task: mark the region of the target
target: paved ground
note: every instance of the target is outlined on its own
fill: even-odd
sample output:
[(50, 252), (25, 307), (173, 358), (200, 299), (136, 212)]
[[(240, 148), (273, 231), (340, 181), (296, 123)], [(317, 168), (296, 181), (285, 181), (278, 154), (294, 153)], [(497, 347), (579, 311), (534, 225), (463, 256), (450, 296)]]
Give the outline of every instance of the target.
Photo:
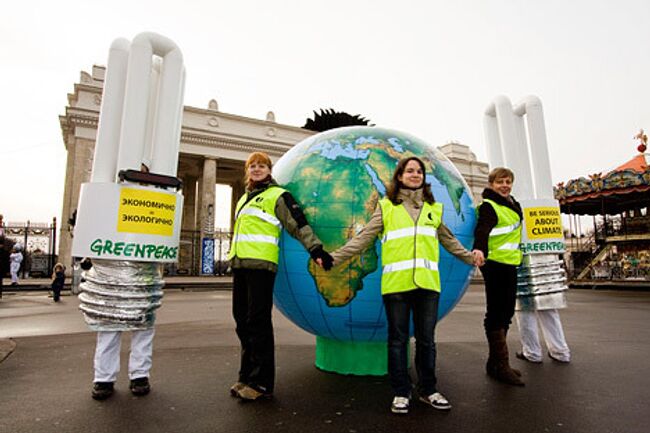
[[(572, 290), (569, 295), (570, 308), (561, 313), (574, 358), (570, 365), (559, 365), (547, 359), (539, 366), (512, 360), (523, 372), (528, 386), (519, 389), (502, 385), (487, 378), (483, 369), (486, 352), (481, 326), (483, 297), (479, 286), (472, 286), (457, 308), (437, 327), (439, 388), (447, 394), (455, 408), (444, 414), (416, 402), (409, 416), (390, 415), (388, 406), (392, 396), (385, 378), (343, 376), (321, 372), (314, 367), (314, 337), (301, 331), (277, 313), (275, 320), (278, 364), (276, 398), (270, 402), (243, 403), (230, 397), (227, 390), (237, 375), (238, 349), (230, 312), (229, 291), (168, 291), (159, 315), (152, 373), (153, 393), (141, 399), (130, 396), (126, 374), (126, 351), (123, 351), (123, 371), (117, 385), (117, 393), (109, 401), (97, 402), (90, 398), (94, 333), (87, 332), (74, 297), (64, 296), (61, 304), (53, 304), (46, 292), (8, 293), (0, 303), (0, 350), (10, 351), (12, 342), (17, 346), (0, 364), (0, 433), (41, 432), (337, 432), (594, 432), (650, 432), (650, 372), (648, 368), (650, 356), (650, 292)], [(516, 332), (510, 333), (511, 348), (515, 348)]]
[[(230, 288), (232, 285), (232, 276), (210, 276), (165, 276), (166, 288), (185, 289), (194, 289), (203, 287), (213, 289), (217, 288), (220, 289)], [(19, 286), (12, 286), (8, 285), (9, 279), (5, 278), (4, 283), (4, 291), (10, 293), (22, 293), (27, 291), (40, 290), (49, 290), (53, 281), (49, 278), (35, 278), (19, 279)], [(66, 277), (64, 292), (70, 288), (71, 281), (71, 277)]]

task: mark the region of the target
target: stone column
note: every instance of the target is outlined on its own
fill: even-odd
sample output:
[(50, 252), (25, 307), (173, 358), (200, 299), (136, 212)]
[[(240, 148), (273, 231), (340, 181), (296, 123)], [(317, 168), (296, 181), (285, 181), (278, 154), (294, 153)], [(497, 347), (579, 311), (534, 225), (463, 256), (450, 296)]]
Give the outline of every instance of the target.
[(235, 212), (237, 203), (241, 197), (245, 192), (245, 186), (243, 180), (238, 180), (231, 184), (232, 191), (231, 200), (231, 223), (230, 225), (234, 231), (235, 217)]
[(196, 187), (197, 177), (186, 176), (182, 178), (183, 184), (183, 189), (184, 203), (183, 207), (182, 230), (188, 230), (186, 231), (196, 230)]
[(216, 159), (207, 158), (204, 160), (203, 171), (200, 183), (200, 194), (199, 225), (201, 244), (201, 274), (214, 274), (214, 225), (216, 172), (217, 168)]
[(67, 143), (67, 151), (68, 149), (63, 205), (59, 236), (59, 255), (58, 260), (66, 266), (66, 274), (72, 271), (72, 260), (71, 256), (72, 238), (69, 228), (68, 221), (76, 210), (78, 203), (81, 184), (89, 181), (95, 144), (93, 140), (77, 138), (70, 136)]
[(198, 244), (195, 246), (196, 218), (196, 186), (197, 181), (196, 177), (183, 176), (183, 194), (184, 198), (183, 213), (181, 231), (181, 242), (179, 250), (178, 272), (182, 274), (195, 274), (198, 269), (198, 259), (200, 250)]

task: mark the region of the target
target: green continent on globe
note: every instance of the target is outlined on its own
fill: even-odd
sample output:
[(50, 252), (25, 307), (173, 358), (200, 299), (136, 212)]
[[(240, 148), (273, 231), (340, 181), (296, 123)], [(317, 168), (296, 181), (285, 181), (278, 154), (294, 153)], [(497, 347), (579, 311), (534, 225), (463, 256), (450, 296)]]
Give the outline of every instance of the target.
[(432, 166), (434, 177), (444, 185), (448, 192), (455, 209), (456, 213), (464, 219), (462, 212), (460, 200), (465, 190), (462, 180), (453, 176), (453, 172), (449, 169), (443, 168), (441, 163), (438, 161)]
[[(357, 292), (363, 288), (363, 277), (377, 269), (378, 257), (374, 249), (369, 249), (360, 256), (353, 257), (336, 266), (329, 272), (324, 271), (315, 263), (311, 259), (309, 262), (309, 272), (313, 277), (319, 292), (329, 307), (337, 307), (346, 305), (354, 298)], [(341, 277), (335, 277), (334, 273), (345, 276), (346, 281), (342, 281)]]
[[(332, 251), (342, 246), (366, 225), (373, 213), (378, 200), (385, 194), (395, 168), (400, 159), (416, 155), (424, 161), (428, 175), (432, 174), (447, 190), (457, 214), (461, 214), (460, 198), (464, 191), (463, 180), (456, 179), (442, 163), (445, 158), (438, 155), (439, 151), (415, 141), (371, 131), (366, 137), (356, 134), (338, 135), (335, 140), (323, 139), (314, 143), (307, 152), (301, 155), (294, 162), (296, 167), (289, 173), (279, 173), (278, 181), (292, 193), (301, 206), (310, 224), (315, 230), (327, 251)], [(307, 268), (319, 292), (329, 307), (341, 307), (347, 305), (363, 287), (363, 279), (378, 268), (378, 257), (374, 247), (370, 247), (360, 256), (354, 257), (338, 265), (331, 272), (325, 272), (310, 260)]]
[[(318, 153), (310, 153), (299, 165), (294, 177), (301, 187), (288, 183), (287, 188), (292, 191), (297, 191), (294, 195), (297, 201), (302, 204), (304, 213), (317, 232), (327, 251), (332, 251), (343, 245), (361, 229), (366, 225), (380, 196), (370, 179), (366, 166), (368, 161), (340, 158), (333, 160), (321, 157)], [(324, 272), (310, 260), (309, 272), (314, 279), (318, 291), (330, 307), (346, 306), (363, 287), (363, 278), (377, 269), (378, 258), (374, 248), (369, 248), (365, 253), (336, 266), (331, 272)], [(389, 159), (377, 158), (376, 171), (391, 173), (395, 164)], [(310, 179), (317, 179), (314, 184)]]

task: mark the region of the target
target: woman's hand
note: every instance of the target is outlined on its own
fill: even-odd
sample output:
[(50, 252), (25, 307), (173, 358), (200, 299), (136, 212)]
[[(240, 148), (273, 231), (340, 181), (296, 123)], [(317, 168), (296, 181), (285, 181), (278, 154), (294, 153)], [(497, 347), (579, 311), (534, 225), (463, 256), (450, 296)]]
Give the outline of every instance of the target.
[(484, 265), (485, 263), (485, 259), (484, 255), (482, 251), (478, 249), (473, 249), (472, 254), (474, 261), (473, 265), (480, 267)]

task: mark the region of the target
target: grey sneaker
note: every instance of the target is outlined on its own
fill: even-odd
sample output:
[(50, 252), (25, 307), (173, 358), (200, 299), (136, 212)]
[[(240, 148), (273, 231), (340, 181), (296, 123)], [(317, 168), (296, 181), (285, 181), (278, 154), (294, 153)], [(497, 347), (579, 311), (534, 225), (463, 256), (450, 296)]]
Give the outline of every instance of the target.
[(395, 396), (392, 402), (391, 407), (391, 412), (398, 414), (407, 414), (409, 410), (409, 398), (400, 396)]
[(436, 392), (428, 396), (420, 396), (420, 401), (430, 405), (436, 409), (441, 410), (449, 410), (453, 407), (446, 398), (439, 392)]

